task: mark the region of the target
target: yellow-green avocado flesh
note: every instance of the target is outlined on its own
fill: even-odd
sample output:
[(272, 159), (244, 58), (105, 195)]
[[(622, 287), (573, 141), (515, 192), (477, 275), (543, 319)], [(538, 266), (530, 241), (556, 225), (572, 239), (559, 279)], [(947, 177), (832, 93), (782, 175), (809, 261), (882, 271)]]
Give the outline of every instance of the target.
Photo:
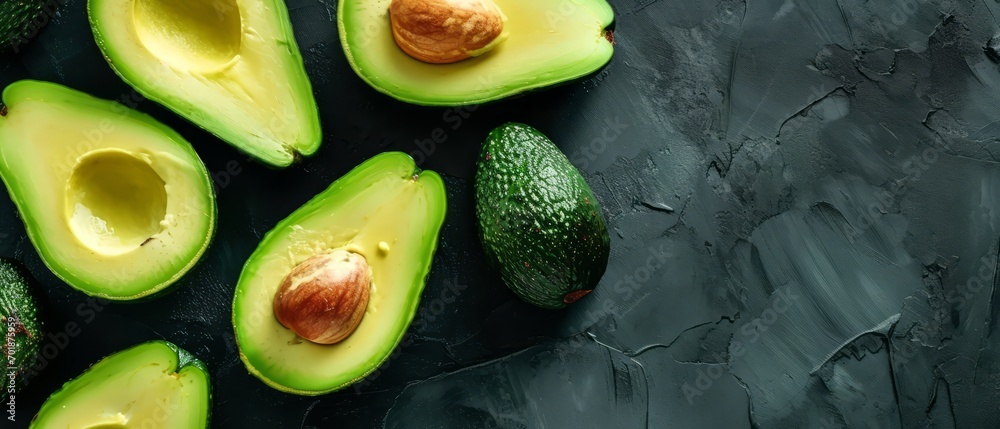
[(300, 155), (309, 156), (320, 147), (321, 131), (315, 99), (291, 27), (285, 2), (275, 0), (88, 0), (90, 22), (97, 44), (116, 73), (145, 97), (154, 100), (241, 150), (271, 166), (282, 167), (290, 165)]
[(214, 191), (206, 168), (189, 143), (174, 131), (150, 117), (114, 102), (99, 99), (57, 84), (28, 80), (12, 83), (3, 92), (3, 107), (0, 118), (0, 176), (19, 212), (28, 235), (44, 263), (63, 281), (89, 295), (114, 300), (134, 300), (160, 292), (184, 275), (201, 257), (213, 237), (216, 215)]
[[(446, 211), (446, 192), (440, 176), (430, 170), (419, 171), (408, 155), (396, 151), (378, 155), (358, 166), (282, 221), (267, 234), (246, 263), (236, 288), (233, 306), (233, 321), (241, 358), (250, 372), (275, 389), (302, 395), (318, 395), (343, 388), (371, 373), (385, 360), (400, 341), (413, 318), (429, 271)], [(372, 287), (366, 313), (355, 332), (340, 343), (329, 345), (315, 344), (302, 339), (279, 323), (273, 314), (273, 298), (283, 279), (295, 266), (314, 255), (328, 252), (342, 247), (365, 257), (372, 272)]]
[(351, 66), (362, 79), (377, 90), (402, 101), (415, 104), (442, 106), (476, 104), (499, 99), (530, 90), (550, 86), (584, 77), (598, 70), (610, 61), (613, 51), (612, 36), (607, 29), (614, 21), (614, 12), (605, 0), (494, 0), (508, 18), (503, 29), (510, 37), (490, 51), (478, 56), (449, 64), (430, 64), (412, 58), (398, 47), (392, 35), (388, 11), (391, 0), (339, 0), (338, 23), (342, 47)]
[(58, 428), (116, 429), (135, 428), (192, 429), (208, 427), (211, 404), (211, 389), (208, 372), (204, 365), (191, 354), (166, 341), (149, 341), (119, 352), (102, 359), (76, 378), (68, 382), (46, 400), (29, 426), (36, 429)]

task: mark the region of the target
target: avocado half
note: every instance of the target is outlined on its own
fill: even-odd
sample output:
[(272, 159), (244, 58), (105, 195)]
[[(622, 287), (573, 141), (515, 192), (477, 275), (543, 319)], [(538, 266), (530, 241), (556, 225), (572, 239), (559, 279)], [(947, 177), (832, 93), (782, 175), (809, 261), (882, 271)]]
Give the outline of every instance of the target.
[(613, 51), (612, 33), (608, 29), (614, 21), (614, 12), (606, 0), (494, 0), (508, 19), (504, 26), (509, 38), (485, 54), (450, 64), (430, 64), (412, 58), (400, 49), (393, 38), (388, 13), (391, 0), (339, 0), (338, 23), (341, 41), (347, 60), (358, 75), (376, 90), (405, 102), (422, 105), (448, 106), (474, 104), (500, 99), (533, 89), (546, 87), (587, 76), (598, 70), (610, 61)]
[(214, 191), (206, 168), (189, 143), (171, 129), (148, 116), (117, 103), (103, 100), (54, 83), (26, 80), (13, 83), (3, 91), (4, 108), (0, 109), (0, 175), (26, 227), (27, 235), (49, 269), (69, 285), (89, 295), (114, 300), (129, 300), (147, 297), (165, 289), (189, 271), (207, 249), (215, 229), (216, 209)]
[[(267, 234), (245, 264), (236, 288), (233, 306), (233, 322), (241, 359), (251, 373), (275, 389), (301, 395), (317, 395), (341, 389), (361, 379), (373, 371), (386, 359), (401, 340), (416, 312), (425, 280), (429, 272), (446, 211), (446, 193), (441, 177), (431, 171), (417, 169), (412, 159), (404, 153), (388, 152), (374, 157), (355, 168), (278, 224)], [(313, 256), (343, 247), (364, 257), (372, 271), (372, 286), (365, 314), (354, 333), (338, 344), (322, 345), (305, 341), (278, 322), (273, 312), (273, 300), (282, 280), (294, 267)]]
[(321, 133), (318, 112), (308, 77), (292, 31), (285, 2), (276, 0), (88, 0), (90, 22), (97, 44), (116, 73), (142, 95), (161, 104), (232, 145), (265, 163), (277, 167), (289, 166), (298, 157), (312, 155), (321, 145)]
[(208, 371), (203, 363), (184, 350), (166, 341), (149, 341), (119, 352), (102, 359), (76, 378), (68, 382), (46, 400), (30, 424), (30, 428), (139, 428), (192, 429), (208, 427), (211, 404), (211, 388)]

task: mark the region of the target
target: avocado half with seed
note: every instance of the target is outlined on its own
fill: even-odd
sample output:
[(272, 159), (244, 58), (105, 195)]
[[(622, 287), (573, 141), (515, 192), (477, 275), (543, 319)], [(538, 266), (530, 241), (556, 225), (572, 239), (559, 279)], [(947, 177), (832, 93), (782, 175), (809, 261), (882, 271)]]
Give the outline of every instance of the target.
[[(446, 210), (446, 193), (441, 179), (435, 172), (417, 169), (412, 159), (404, 153), (388, 152), (374, 157), (358, 166), (275, 226), (264, 238), (245, 265), (236, 288), (233, 306), (233, 322), (241, 358), (250, 372), (275, 389), (301, 395), (316, 395), (335, 391), (358, 381), (373, 371), (386, 359), (401, 340), (416, 312), (425, 280), (429, 272)], [(370, 269), (371, 286), (363, 316), (353, 333), (336, 344), (317, 344), (303, 339), (279, 322), (275, 314), (275, 296), (287, 275), (316, 256), (345, 250), (364, 259)], [(334, 310), (339, 303), (321, 303)]]
[(484, 54), (449, 64), (432, 64), (415, 59), (403, 51), (395, 41), (388, 11), (392, 0), (340, 0), (338, 10), (339, 33), (345, 54), (354, 71), (367, 83), (377, 90), (402, 101), (414, 104), (448, 106), (474, 104), (500, 99), (531, 90), (550, 86), (584, 77), (597, 71), (610, 61), (613, 51), (612, 33), (609, 29), (614, 20), (613, 10), (605, 0), (494, 0), (506, 18), (503, 31), (508, 37)]
[(88, 295), (114, 300), (129, 300), (148, 297), (167, 288), (192, 268), (209, 246), (215, 229), (216, 209), (214, 191), (205, 166), (188, 142), (174, 131), (150, 117), (114, 102), (99, 99), (60, 85), (36, 81), (18, 81), (3, 90), (3, 107), (0, 111), (0, 175), (24, 223), (29, 238), (47, 267), (64, 282)]
[(31, 422), (30, 428), (137, 428), (192, 429), (208, 427), (211, 405), (211, 387), (207, 367), (193, 355), (166, 341), (151, 341), (137, 345), (104, 358), (49, 396)]
[(96, 41), (114, 71), (142, 95), (163, 105), (234, 146), (265, 163), (277, 167), (289, 166), (298, 157), (311, 155), (319, 148), (321, 141), (320, 122), (310, 83), (292, 31), (285, 2), (278, 0), (88, 0), (90, 22)]

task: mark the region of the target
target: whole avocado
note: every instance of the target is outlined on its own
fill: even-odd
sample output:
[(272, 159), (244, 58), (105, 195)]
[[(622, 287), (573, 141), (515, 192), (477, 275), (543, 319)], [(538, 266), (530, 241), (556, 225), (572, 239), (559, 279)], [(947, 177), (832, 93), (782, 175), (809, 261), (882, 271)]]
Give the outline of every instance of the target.
[(497, 268), (503, 281), (518, 296), (525, 301), (543, 308), (562, 308), (586, 295), (595, 287), (606, 270), (610, 249), (610, 239), (602, 212), (594, 193), (578, 171), (561, 151), (544, 135), (532, 127), (517, 123), (507, 123), (493, 130), (484, 143), (478, 161), (475, 182), (475, 204), (481, 238), (487, 259)]
[[(15, 390), (25, 385), (27, 372), (37, 357), (43, 338), (43, 325), (38, 301), (33, 294), (34, 281), (23, 267), (16, 261), (0, 258), (0, 324), (2, 322), (4, 367), (8, 369), (4, 373), (0, 397), (5, 399)], [(14, 380), (9, 379), (13, 370)]]
[[(25, 42), (24, 37), (32, 23), (45, 9), (53, 12), (60, 5), (59, 0), (0, 0), (0, 51), (4, 52), (17, 49), (21, 43)], [(35, 24), (40, 26), (45, 24)]]

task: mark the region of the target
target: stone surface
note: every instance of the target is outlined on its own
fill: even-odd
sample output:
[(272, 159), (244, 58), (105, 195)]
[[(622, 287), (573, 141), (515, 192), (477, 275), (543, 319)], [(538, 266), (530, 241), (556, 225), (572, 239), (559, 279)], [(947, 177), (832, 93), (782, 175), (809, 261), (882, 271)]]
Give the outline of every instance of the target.
[[(590, 79), (496, 103), (459, 109), (413, 107), (370, 90), (349, 68), (337, 40), (334, 1), (288, 0), (290, 13), (320, 107), (326, 141), (317, 156), (285, 171), (268, 170), (152, 102), (140, 100), (108, 69), (90, 35), (82, 0), (72, 0), (20, 54), (1, 58), (0, 84), (27, 77), (60, 82), (102, 97), (131, 100), (190, 139), (217, 180), (220, 228), (209, 253), (174, 292), (154, 301), (129, 305), (92, 302), (61, 284), (39, 261), (9, 200), (0, 197), (0, 254), (22, 259), (43, 282), (59, 327), (73, 321), (79, 328), (18, 400), (18, 416), (24, 425), (48, 393), (104, 355), (144, 340), (164, 338), (200, 356), (213, 372), (215, 427), (553, 427), (598, 425), (602, 427), (999, 427), (1000, 369), (996, 275), (1000, 222), (1000, 70), (997, 63), (1000, 3), (945, 0), (733, 1), (611, 0), (617, 12), (615, 57), (607, 68)], [(364, 382), (333, 394), (311, 399), (278, 393), (247, 374), (238, 358), (230, 323), (231, 296), (242, 265), (266, 230), (360, 161), (385, 150), (409, 151), (421, 166), (445, 174), (450, 200), (440, 248), (416, 319), (398, 352)], [(486, 266), (476, 237), (470, 180), (479, 146), (489, 130), (507, 120), (528, 123), (550, 136), (581, 170), (604, 206), (612, 237), (611, 265), (597, 290), (565, 311), (542, 311), (517, 300)]]

